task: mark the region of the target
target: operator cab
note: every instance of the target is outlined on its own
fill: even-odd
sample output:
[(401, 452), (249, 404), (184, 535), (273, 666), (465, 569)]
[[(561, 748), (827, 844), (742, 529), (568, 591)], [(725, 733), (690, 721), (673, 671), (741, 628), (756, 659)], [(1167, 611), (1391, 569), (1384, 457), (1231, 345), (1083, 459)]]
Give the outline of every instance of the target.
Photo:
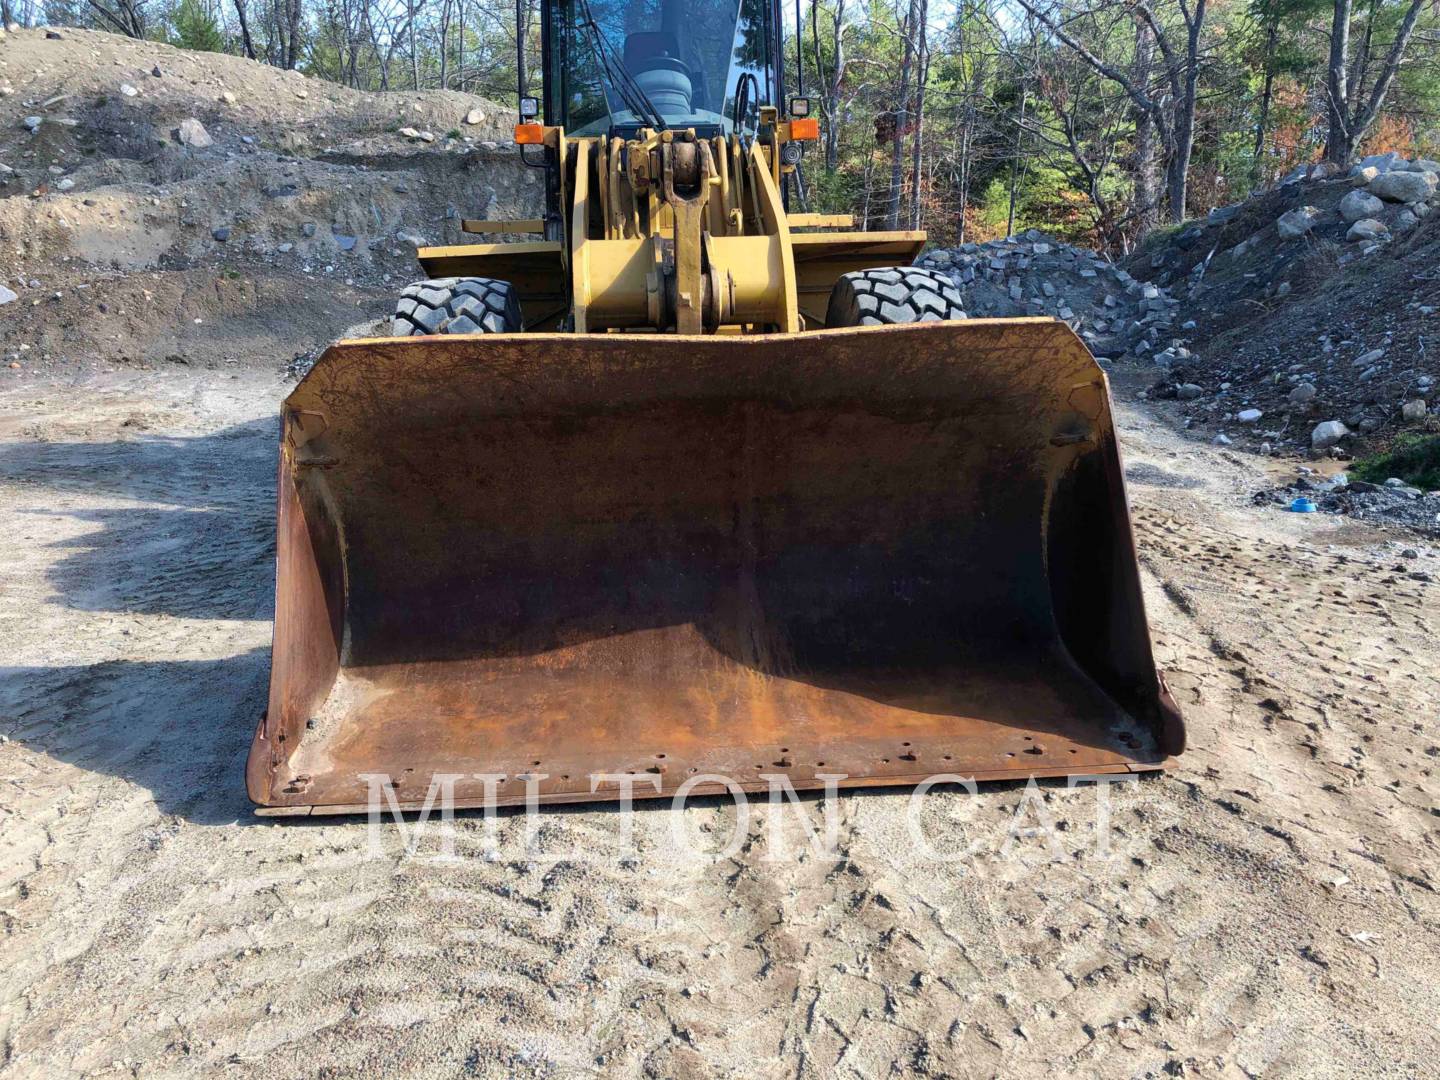
[(632, 135), (641, 128), (693, 129), (703, 138), (752, 127), (758, 106), (783, 99), (776, 66), (778, 22), (766, 0), (546, 0), (542, 29), (546, 41), (545, 122), (579, 136)]

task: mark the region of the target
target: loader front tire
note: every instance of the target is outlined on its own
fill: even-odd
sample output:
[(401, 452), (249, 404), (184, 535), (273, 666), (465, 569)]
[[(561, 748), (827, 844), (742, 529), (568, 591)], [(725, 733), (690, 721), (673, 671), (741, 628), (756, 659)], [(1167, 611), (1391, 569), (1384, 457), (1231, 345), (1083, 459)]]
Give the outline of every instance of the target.
[(826, 317), (826, 327), (843, 327), (962, 320), (967, 318), (959, 289), (945, 274), (932, 269), (916, 267), (894, 267), (846, 273), (839, 278), (832, 290)]
[(508, 281), (474, 277), (453, 277), (418, 281), (406, 287), (397, 303), (392, 323), (392, 335), (399, 336), (447, 335), (521, 332), (523, 326), (517, 293)]

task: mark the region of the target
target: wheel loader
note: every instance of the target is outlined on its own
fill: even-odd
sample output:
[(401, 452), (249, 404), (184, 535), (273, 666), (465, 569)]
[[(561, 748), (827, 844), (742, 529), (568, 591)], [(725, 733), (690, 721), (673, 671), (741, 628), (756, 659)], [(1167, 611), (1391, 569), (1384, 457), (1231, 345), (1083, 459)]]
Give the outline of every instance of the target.
[(363, 812), (379, 778), (396, 806), (421, 807), (439, 782), (461, 807), (765, 789), (777, 775), (796, 787), (910, 785), (940, 774), (984, 780), (1158, 770), (1183, 749), (1183, 724), (1153, 661), (1106, 379), (1070, 326), (1051, 318), (967, 319), (957, 287), (944, 273), (911, 265), (927, 243), (922, 231), (856, 231), (848, 217), (799, 212), (797, 167), (820, 126), (800, 88), (786, 96), (779, 0), (542, 0), (542, 97), (525, 97), (523, 52), (517, 151), (545, 179), (543, 216), (527, 221), (464, 221), (464, 231), (489, 242), (420, 249), (424, 279), (403, 290), (388, 337), (333, 344), (283, 403), (279, 462), (276, 606), (269, 700), (248, 758), (247, 788), (262, 815)]

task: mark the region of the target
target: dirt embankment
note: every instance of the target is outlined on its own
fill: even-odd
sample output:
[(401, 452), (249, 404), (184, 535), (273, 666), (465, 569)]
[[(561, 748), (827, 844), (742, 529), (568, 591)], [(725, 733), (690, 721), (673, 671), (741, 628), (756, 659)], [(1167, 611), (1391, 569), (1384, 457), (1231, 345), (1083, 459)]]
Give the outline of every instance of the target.
[[(1435, 173), (1420, 168), (1436, 163), (1397, 161), (1386, 172), (1299, 179), (1158, 236), (1130, 262), (1133, 274), (1169, 288), (1192, 323), (1186, 342), (1190, 354), (1159, 368), (1150, 396), (1177, 401), (1176, 418), (1210, 437), (1220, 435), (1247, 448), (1347, 457), (1383, 450), (1400, 434), (1440, 432), (1440, 212)], [(1366, 221), (1384, 230), (1362, 237), (1356, 229)]]
[(16, 297), (0, 307), (5, 365), (20, 373), (98, 364), (177, 362), (216, 364), (242, 356), (272, 355), (277, 363), (321, 343), (347, 325), (384, 313), (401, 285), (414, 277), (416, 245), (458, 241), (461, 216), (527, 217), (538, 199), (538, 175), (521, 165), (507, 133), (511, 119), (500, 106), (470, 95), (437, 91), (366, 94), (228, 56), (194, 53), (107, 34), (65, 29), (58, 41), (39, 31), (19, 31), (0, 43), (0, 284)]

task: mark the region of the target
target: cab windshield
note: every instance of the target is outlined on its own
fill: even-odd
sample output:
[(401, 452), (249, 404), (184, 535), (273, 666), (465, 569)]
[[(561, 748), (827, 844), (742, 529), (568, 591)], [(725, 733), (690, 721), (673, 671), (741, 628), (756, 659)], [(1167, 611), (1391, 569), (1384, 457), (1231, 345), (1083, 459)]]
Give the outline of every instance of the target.
[(615, 128), (655, 126), (647, 114), (652, 106), (667, 127), (731, 131), (737, 84), (748, 74), (755, 80), (747, 95), (751, 107), (773, 100), (767, 0), (555, 0), (549, 11), (553, 65), (550, 86), (559, 89), (550, 102), (551, 117), (575, 135), (598, 135)]

